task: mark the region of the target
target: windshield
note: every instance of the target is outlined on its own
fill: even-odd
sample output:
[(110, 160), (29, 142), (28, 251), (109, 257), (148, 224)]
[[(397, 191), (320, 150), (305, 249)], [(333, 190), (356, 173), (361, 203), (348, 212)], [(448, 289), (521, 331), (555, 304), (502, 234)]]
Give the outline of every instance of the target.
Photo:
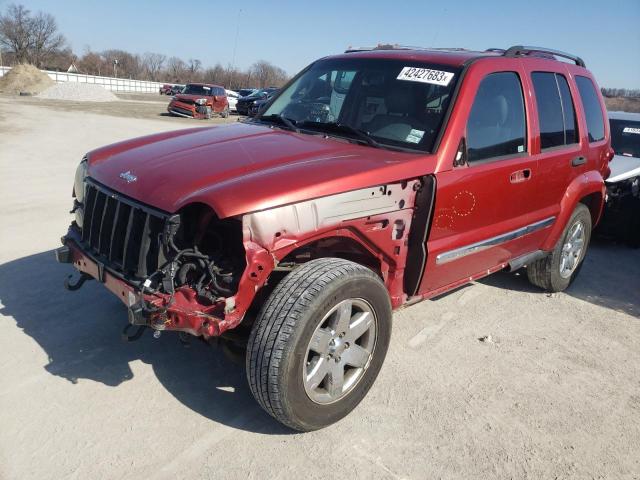
[(264, 121), (275, 120), (279, 117), (285, 117), (303, 132), (308, 129), (352, 137), (365, 135), (371, 139), (370, 145), (399, 147), (422, 151), (431, 152), (436, 138), (442, 126), (444, 116), (451, 98), (451, 94), (458, 78), (459, 69), (446, 66), (427, 64), (406, 60), (348, 58), (344, 59), (330, 59), (317, 62), (285, 89), (259, 118)]
[(188, 84), (182, 91), (183, 94), (194, 95), (198, 95), (209, 96), (213, 95), (212, 90), (210, 87), (199, 85)]
[(245, 96), (247, 96), (255, 92), (255, 90), (253, 89), (242, 89), (238, 91), (238, 95), (242, 97)]
[(611, 141), (612, 147), (617, 155), (625, 155), (640, 158), (640, 122), (636, 121), (629, 121), (612, 119), (610, 120), (611, 132)]
[(263, 98), (267, 96), (267, 94), (272, 90), (266, 89), (258, 89), (246, 97), (251, 98)]

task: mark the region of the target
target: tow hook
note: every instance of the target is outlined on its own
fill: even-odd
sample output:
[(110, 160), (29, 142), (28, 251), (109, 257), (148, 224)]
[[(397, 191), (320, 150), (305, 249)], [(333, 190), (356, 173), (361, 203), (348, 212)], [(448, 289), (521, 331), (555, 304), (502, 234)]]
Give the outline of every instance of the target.
[(88, 280), (94, 278), (83, 272), (81, 272), (76, 282), (71, 284), (71, 280), (73, 277), (73, 275), (69, 275), (64, 282), (64, 286), (67, 290), (71, 291), (75, 291), (81, 288), (84, 283)]

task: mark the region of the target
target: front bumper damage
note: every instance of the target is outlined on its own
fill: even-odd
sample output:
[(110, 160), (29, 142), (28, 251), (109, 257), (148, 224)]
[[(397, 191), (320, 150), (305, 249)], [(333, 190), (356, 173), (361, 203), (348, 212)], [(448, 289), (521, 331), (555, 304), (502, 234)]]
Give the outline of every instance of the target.
[(94, 279), (100, 282), (127, 306), (129, 324), (144, 327), (149, 327), (157, 331), (172, 330), (206, 338), (219, 336), (226, 331), (235, 327), (242, 321), (257, 291), (264, 283), (275, 266), (273, 257), (264, 249), (250, 242), (245, 243), (247, 266), (241, 278), (237, 293), (221, 302), (213, 305), (203, 305), (198, 302), (196, 293), (192, 288), (186, 287), (177, 288), (173, 297), (163, 293), (144, 293), (144, 285), (138, 285), (124, 278), (118, 273), (83, 249), (74, 231), (70, 229), (68, 234), (61, 239), (63, 246), (55, 251), (57, 262), (72, 264), (80, 274), (80, 279), (75, 283), (65, 282), (66, 289), (78, 290), (87, 279)]
[[(206, 109), (202, 108), (198, 108), (198, 106), (194, 104), (182, 102), (175, 100), (173, 100), (166, 109), (170, 114), (186, 118), (201, 119), (208, 119)], [(211, 105), (208, 105), (210, 113), (211, 115), (213, 113), (213, 109)]]

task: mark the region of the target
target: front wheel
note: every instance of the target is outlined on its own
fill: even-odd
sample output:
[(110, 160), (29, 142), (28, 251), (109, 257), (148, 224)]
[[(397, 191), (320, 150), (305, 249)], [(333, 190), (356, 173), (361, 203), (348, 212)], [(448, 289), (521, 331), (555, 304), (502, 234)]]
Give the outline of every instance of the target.
[(226, 106), (221, 113), (221, 117), (224, 118), (228, 118), (230, 113), (229, 106)]
[(527, 266), (527, 274), (531, 283), (550, 292), (557, 292), (565, 290), (573, 281), (579, 272), (588, 247), (591, 235), (592, 223), (590, 211), (584, 204), (579, 203), (572, 214), (563, 233), (553, 251), (547, 256)]
[(353, 262), (334, 258), (312, 260), (292, 272), (279, 283), (261, 309), (249, 339), (247, 355), (247, 374), (251, 391), (262, 408), (283, 424), (298, 431), (309, 431), (325, 427), (343, 418), (357, 406), (372, 386), (384, 361), (390, 338), (392, 313), (388, 293), (379, 277), (369, 269)]

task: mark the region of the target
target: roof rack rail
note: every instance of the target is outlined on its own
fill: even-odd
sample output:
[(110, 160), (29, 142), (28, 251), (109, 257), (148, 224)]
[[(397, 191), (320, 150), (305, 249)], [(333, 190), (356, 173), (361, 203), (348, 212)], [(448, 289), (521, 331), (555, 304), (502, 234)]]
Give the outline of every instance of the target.
[(350, 45), (344, 53), (348, 53), (368, 51), (379, 50), (424, 50), (447, 51), (466, 51), (466, 49), (454, 47), (450, 48), (442, 48), (428, 47), (412, 46), (396, 44), (379, 44), (375, 46), (357, 47), (351, 47)]
[[(573, 61), (577, 65), (586, 68), (585, 62), (579, 57), (575, 55), (560, 51), (543, 47), (527, 46), (520, 46), (513, 46), (504, 51), (503, 55), (506, 57), (514, 57), (522, 55), (528, 55), (532, 53), (540, 53), (568, 59)], [(493, 48), (488, 50), (489, 51), (499, 52), (502, 50)]]

